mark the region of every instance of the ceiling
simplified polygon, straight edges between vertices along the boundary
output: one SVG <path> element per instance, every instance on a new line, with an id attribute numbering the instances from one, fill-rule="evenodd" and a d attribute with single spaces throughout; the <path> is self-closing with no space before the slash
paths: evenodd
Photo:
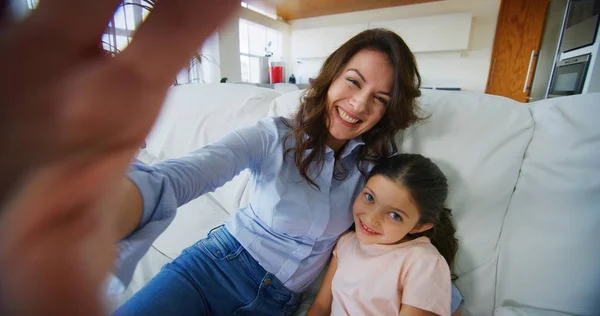
<path id="1" fill-rule="evenodd" d="M 441 0 L 269 0 L 276 8 L 277 15 L 282 17 L 284 20 L 288 20 L 328 15 L 373 9 L 390 7 L 423 3 L 437 1 Z"/>

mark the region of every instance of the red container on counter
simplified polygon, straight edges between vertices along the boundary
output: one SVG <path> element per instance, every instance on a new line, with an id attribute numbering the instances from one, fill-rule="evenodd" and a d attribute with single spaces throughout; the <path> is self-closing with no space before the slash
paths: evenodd
<path id="1" fill-rule="evenodd" d="M 270 70 L 270 74 L 271 84 L 279 83 L 283 83 L 284 81 L 284 74 L 283 63 L 281 62 L 271 62 Z"/>

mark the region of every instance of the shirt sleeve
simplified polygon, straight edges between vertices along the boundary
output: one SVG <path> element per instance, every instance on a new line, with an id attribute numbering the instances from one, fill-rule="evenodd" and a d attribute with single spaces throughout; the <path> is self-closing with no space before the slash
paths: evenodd
<path id="1" fill-rule="evenodd" d="M 111 288 L 125 288 L 130 282 L 137 263 L 144 255 L 155 240 L 168 226 L 172 222 L 177 208 L 206 193 L 213 191 L 233 178 L 245 169 L 258 167 L 264 157 L 277 147 L 278 134 L 276 125 L 273 118 L 267 118 L 252 126 L 240 129 L 225 136 L 219 140 L 196 151 L 183 158 L 168 160 L 150 166 L 139 162 L 133 164 L 128 174 L 129 179 L 134 183 L 141 193 L 143 204 L 142 218 L 137 229 L 133 233 L 118 244 L 119 255 L 115 267 L 114 275 L 122 286 L 111 286 Z M 115 280 L 109 281 L 115 285 Z"/>
<path id="2" fill-rule="evenodd" d="M 347 241 L 351 239 L 354 234 L 355 236 L 355 232 L 351 231 L 349 231 L 341 235 L 336 244 L 333 251 L 333 255 L 339 260 L 338 255 L 340 247 L 342 247 Z"/>
<path id="3" fill-rule="evenodd" d="M 459 308 L 460 307 L 464 300 L 462 295 L 458 288 L 453 284 L 452 283 L 451 298 L 451 313 L 454 314 Z"/>
<path id="4" fill-rule="evenodd" d="M 406 269 L 403 269 L 400 282 L 402 303 L 428 311 L 432 312 L 438 315 L 449 316 L 451 304 L 451 275 L 449 267 L 442 256 L 430 253 L 420 253 L 418 256 L 412 256 L 411 262 L 406 262 Z"/>

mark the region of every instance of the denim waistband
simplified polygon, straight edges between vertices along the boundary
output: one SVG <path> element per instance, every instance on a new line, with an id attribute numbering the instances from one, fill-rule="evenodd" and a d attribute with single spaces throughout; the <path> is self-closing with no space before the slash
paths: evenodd
<path id="1" fill-rule="evenodd" d="M 235 260 L 240 260 L 242 265 L 243 264 L 247 266 L 247 271 L 251 278 L 255 280 L 264 290 L 276 300 L 287 303 L 296 303 L 299 299 L 300 295 L 287 288 L 274 274 L 267 271 L 246 251 Z M 225 226 L 219 226 L 209 232 L 209 236 L 216 238 L 221 243 L 232 249 L 243 247 L 227 229 Z"/>

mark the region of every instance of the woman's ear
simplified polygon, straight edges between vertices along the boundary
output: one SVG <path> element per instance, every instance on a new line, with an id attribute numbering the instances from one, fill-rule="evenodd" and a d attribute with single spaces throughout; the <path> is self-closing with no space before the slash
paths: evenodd
<path id="1" fill-rule="evenodd" d="M 411 234 L 421 233 L 430 229 L 434 226 L 433 225 L 432 223 L 427 223 L 422 225 L 417 225 L 408 233 Z"/>

